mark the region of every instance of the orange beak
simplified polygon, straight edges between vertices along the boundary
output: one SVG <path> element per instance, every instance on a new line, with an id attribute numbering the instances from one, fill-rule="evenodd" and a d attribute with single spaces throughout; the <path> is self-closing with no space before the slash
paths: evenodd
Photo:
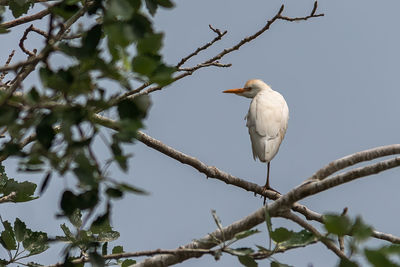
<path id="1" fill-rule="evenodd" d="M 236 89 L 231 89 L 223 91 L 223 93 L 229 93 L 240 94 L 248 91 L 251 89 L 245 88 L 238 88 Z"/>

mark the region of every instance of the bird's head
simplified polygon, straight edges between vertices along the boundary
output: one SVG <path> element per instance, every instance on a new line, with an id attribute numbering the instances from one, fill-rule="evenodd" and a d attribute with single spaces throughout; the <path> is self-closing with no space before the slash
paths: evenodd
<path id="1" fill-rule="evenodd" d="M 271 88 L 265 83 L 261 80 L 257 79 L 251 79 L 253 80 L 248 80 L 245 84 L 243 88 L 231 89 L 223 91 L 223 93 L 232 93 L 245 97 L 250 98 L 254 98 L 260 91 L 265 90 L 271 90 Z"/>

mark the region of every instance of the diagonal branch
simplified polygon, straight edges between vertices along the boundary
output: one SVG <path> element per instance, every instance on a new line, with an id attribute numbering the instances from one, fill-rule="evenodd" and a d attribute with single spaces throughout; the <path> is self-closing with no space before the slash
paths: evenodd
<path id="1" fill-rule="evenodd" d="M 275 200 L 286 197 L 287 194 L 282 197 L 280 194 L 270 190 L 264 191 L 262 187 L 254 183 L 249 182 L 226 173 L 213 166 L 209 166 L 194 157 L 185 154 L 171 147 L 166 145 L 157 139 L 153 138 L 142 132 L 138 131 L 137 139 L 146 145 L 180 162 L 191 166 L 200 172 L 205 174 L 209 178 L 214 178 L 224 182 L 241 188 L 247 191 L 250 191 L 260 195 L 266 196 L 270 199 Z M 307 207 L 296 202 L 293 202 L 291 209 L 302 214 L 309 220 L 317 221 L 323 224 L 323 217 L 322 215 L 307 208 Z M 392 146 L 379 147 L 362 152 L 361 154 L 367 157 L 364 153 L 371 154 L 374 158 L 386 156 L 390 153 L 395 154 L 396 148 L 399 145 L 390 145 Z M 93 119 L 98 123 L 108 128 L 118 130 L 119 126 L 114 120 L 98 115 L 94 115 Z M 389 234 L 373 231 L 373 237 L 391 242 L 400 244 L 400 238 Z M 344 157 L 350 160 L 354 159 L 355 155 L 360 155 L 360 152 Z M 400 151 L 396 153 L 400 155 Z M 299 190 L 298 187 L 294 190 Z"/>
<path id="2" fill-rule="evenodd" d="M 51 13 L 51 8 L 54 6 L 51 6 L 35 14 L 27 16 L 22 17 L 11 21 L 5 22 L 0 24 L 0 28 L 4 28 L 6 29 L 20 25 L 32 21 L 41 19 Z"/>

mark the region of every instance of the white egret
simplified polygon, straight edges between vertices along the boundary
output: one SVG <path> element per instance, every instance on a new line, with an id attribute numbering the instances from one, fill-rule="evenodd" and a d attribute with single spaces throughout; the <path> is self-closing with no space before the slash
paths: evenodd
<path id="1" fill-rule="evenodd" d="M 281 94 L 271 89 L 267 84 L 262 81 L 257 79 L 246 81 L 244 88 L 233 89 L 222 91 L 225 93 L 232 93 L 252 99 L 248 113 L 246 117 L 247 121 L 246 125 L 248 128 L 252 146 L 252 150 L 254 159 L 258 158 L 262 162 L 267 162 L 267 179 L 263 190 L 272 190 L 278 192 L 271 188 L 269 183 L 270 163 L 278 151 L 287 129 L 289 116 L 289 110 L 286 102 Z"/>

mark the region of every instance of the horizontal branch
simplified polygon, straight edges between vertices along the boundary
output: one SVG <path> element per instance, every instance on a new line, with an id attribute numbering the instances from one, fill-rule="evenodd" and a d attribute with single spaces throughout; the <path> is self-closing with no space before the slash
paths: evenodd
<path id="1" fill-rule="evenodd" d="M 177 248 L 179 249 L 167 250 L 160 249 L 154 250 L 142 251 L 136 252 L 118 253 L 114 254 L 104 255 L 101 257 L 105 260 L 128 258 L 146 256 L 152 256 L 161 254 L 168 255 L 183 255 L 187 254 L 191 255 L 195 254 L 197 255 L 210 254 L 214 254 L 214 250 L 204 249 L 193 249 Z M 87 262 L 91 261 L 89 257 L 80 257 L 82 258 L 72 260 L 71 263 L 74 264 L 78 264 Z M 46 266 L 44 267 L 55 267 L 64 266 L 64 263 L 60 263 L 55 264 Z"/>

